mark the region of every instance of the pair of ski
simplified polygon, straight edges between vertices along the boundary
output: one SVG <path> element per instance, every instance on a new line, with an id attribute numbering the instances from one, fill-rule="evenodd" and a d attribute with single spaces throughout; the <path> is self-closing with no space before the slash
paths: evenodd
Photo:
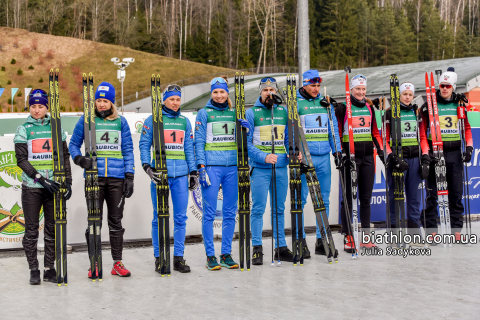
<path id="1" fill-rule="evenodd" d="M 435 165 L 435 174 L 440 217 L 441 231 L 442 235 L 451 234 L 450 216 L 448 198 L 448 189 L 446 175 L 446 165 L 443 148 L 443 143 L 441 135 L 441 130 L 439 118 L 433 72 L 431 71 L 430 84 L 428 74 L 426 71 L 425 75 L 426 91 L 429 120 L 430 133 L 432 138 L 432 143 L 433 155 L 438 161 Z M 446 247 L 446 243 L 444 241 L 444 247 Z M 452 245 L 450 242 L 449 244 L 450 248 Z"/>
<path id="2" fill-rule="evenodd" d="M 53 165 L 53 180 L 60 186 L 59 191 L 55 192 L 53 196 L 54 200 L 55 237 L 55 258 L 57 283 L 59 287 L 63 282 L 66 286 L 68 284 L 67 273 L 67 238 L 66 231 L 67 217 L 65 196 L 66 190 L 66 174 L 64 164 L 63 146 L 59 99 L 59 85 L 58 81 L 59 71 L 57 68 L 54 73 L 52 68 L 49 73 L 49 100 L 51 120 L 52 149 Z M 63 270 L 63 279 L 62 277 Z"/>
<path id="3" fill-rule="evenodd" d="M 85 190 L 87 206 L 88 220 L 88 227 L 87 231 L 88 243 L 87 241 L 88 248 L 90 267 L 93 283 L 98 278 L 102 282 L 103 276 L 102 254 L 101 239 L 101 210 L 99 200 L 99 190 L 98 175 L 97 154 L 96 143 L 97 139 L 96 135 L 95 118 L 95 101 L 93 77 L 92 73 L 89 73 L 88 80 L 85 72 L 82 77 L 83 81 L 83 99 L 84 121 L 84 134 L 85 156 L 90 158 L 92 163 L 90 169 L 85 170 Z"/>
<path id="4" fill-rule="evenodd" d="M 248 271 L 250 271 L 251 260 L 250 253 L 251 244 L 250 237 L 250 181 L 248 159 L 248 155 L 247 138 L 248 134 L 247 129 L 241 126 L 239 119 L 245 119 L 245 102 L 244 79 L 244 73 L 239 74 L 238 71 L 235 75 L 235 100 L 236 122 L 235 138 L 237 147 L 237 164 L 238 186 L 238 203 L 239 225 L 239 238 L 240 270 L 244 271 L 245 264 Z"/>
<path id="5" fill-rule="evenodd" d="M 392 74 L 390 77 L 391 113 L 391 123 L 390 123 L 392 143 L 391 142 L 392 151 L 400 158 L 402 158 L 403 147 L 402 144 L 402 128 L 400 104 L 399 80 L 396 74 Z M 396 230 L 395 231 L 399 240 L 396 244 L 397 248 L 402 247 L 406 247 L 406 243 L 403 242 L 401 236 L 406 234 L 405 194 L 404 172 L 396 168 L 392 168 L 392 173 L 394 189 L 395 225 Z"/>
<path id="6" fill-rule="evenodd" d="M 169 190 L 166 153 L 164 133 L 164 127 L 161 100 L 161 94 L 160 75 L 155 76 L 154 73 L 151 78 L 152 115 L 153 125 L 153 154 L 155 171 L 159 174 L 158 176 L 159 182 L 155 184 L 156 191 L 158 231 L 159 247 L 159 262 L 158 267 L 163 278 L 166 274 L 170 278 L 171 272 L 170 245 L 169 212 Z"/>
<path id="7" fill-rule="evenodd" d="M 327 254 L 327 260 L 331 264 L 333 260 L 338 263 L 338 250 L 336 250 L 327 216 L 319 182 L 300 120 L 297 108 L 296 89 L 296 79 L 294 75 L 287 75 L 287 87 L 286 89 L 288 117 L 289 153 L 289 168 L 291 205 L 292 243 L 294 262 L 294 266 L 298 262 L 303 266 L 305 241 L 303 235 L 302 199 L 301 194 L 302 185 L 300 160 L 298 158 L 302 148 L 304 152 L 303 162 L 308 168 L 305 174 L 308 187 L 312 202 L 317 223 L 319 227 L 322 238 L 322 244 Z M 327 108 L 333 139 L 335 140 L 332 117 L 330 108 Z M 297 234 L 296 230 L 298 230 L 298 239 Z"/>

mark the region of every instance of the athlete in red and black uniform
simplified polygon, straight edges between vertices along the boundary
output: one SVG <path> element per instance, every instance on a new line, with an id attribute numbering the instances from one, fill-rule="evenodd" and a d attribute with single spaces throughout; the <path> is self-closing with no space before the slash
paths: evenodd
<path id="1" fill-rule="evenodd" d="M 355 159 L 358 175 L 358 198 L 360 202 L 360 213 L 361 227 L 364 233 L 368 233 L 370 226 L 370 202 L 373 188 L 375 173 L 374 146 L 383 162 L 383 142 L 376 123 L 373 106 L 368 104 L 365 97 L 367 80 L 364 75 L 356 75 L 350 82 L 352 118 L 353 122 L 353 131 L 355 154 Z M 348 169 L 351 165 L 348 157 L 349 151 L 349 138 L 347 124 L 347 116 L 345 104 L 339 104 L 335 111 L 342 144 L 345 166 L 344 178 L 348 204 L 349 208 L 352 208 L 351 180 L 350 171 Z M 348 234 L 348 224 L 350 219 L 346 219 L 343 199 L 341 206 L 342 233 L 345 235 L 344 250 L 350 253 L 354 252 L 354 247 L 352 235 Z M 375 246 L 373 243 L 361 243 L 360 246 L 369 248 Z"/>

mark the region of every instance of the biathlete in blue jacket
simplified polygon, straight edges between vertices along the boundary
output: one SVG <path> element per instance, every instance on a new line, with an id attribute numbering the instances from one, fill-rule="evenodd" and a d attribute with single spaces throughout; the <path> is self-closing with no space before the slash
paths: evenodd
<path id="1" fill-rule="evenodd" d="M 237 163 L 237 155 L 235 137 L 236 114 L 229 96 L 229 90 L 226 78 L 218 77 L 211 80 L 211 98 L 203 109 L 199 111 L 196 118 L 194 142 L 197 167 L 199 171 L 203 202 L 202 203 L 203 214 L 202 225 L 202 232 L 207 258 L 206 267 L 210 270 L 218 270 L 222 267 L 231 268 L 238 268 L 238 264 L 233 259 L 231 255 L 231 246 L 234 233 L 238 196 Z M 217 209 L 217 200 L 221 184 L 224 196 L 223 200 L 222 245 L 219 265 L 216 258 L 213 237 L 213 224 Z M 240 124 L 248 129 L 248 122 L 243 119 Z"/>
<path id="2" fill-rule="evenodd" d="M 122 226 L 123 211 L 125 202 L 123 197 L 128 198 L 133 194 L 134 186 L 134 162 L 133 143 L 129 126 L 125 118 L 119 115 L 115 105 L 115 88 L 110 83 L 102 82 L 97 88 L 95 95 L 95 114 L 98 175 L 100 211 L 103 217 L 103 202 L 106 201 L 108 212 L 108 223 L 112 257 L 114 261 L 111 274 L 126 277 L 132 275 L 122 263 L 123 237 L 125 230 Z M 70 153 L 75 164 L 85 169 L 90 169 L 92 162 L 90 157 L 82 156 L 81 147 L 84 140 L 84 116 L 81 116 L 75 127 L 69 146 Z M 88 229 L 85 234 L 88 245 Z M 87 274 L 91 278 L 91 269 Z"/>
<path id="3" fill-rule="evenodd" d="M 251 178 L 252 201 L 251 218 L 252 243 L 253 247 L 252 265 L 263 265 L 262 235 L 263 223 L 263 217 L 269 193 L 273 194 L 272 166 L 275 164 L 278 219 L 278 238 L 277 240 L 276 222 L 272 225 L 275 242 L 275 258 L 284 261 L 293 261 L 293 253 L 288 249 L 285 238 L 285 225 L 284 212 L 289 182 L 288 171 L 288 160 L 285 148 L 288 144 L 288 134 L 287 125 L 288 117 L 286 108 L 275 103 L 274 95 L 278 95 L 278 87 L 275 78 L 268 77 L 261 79 L 259 87 L 260 95 L 252 108 L 246 111 L 246 118 L 249 124 L 248 144 L 249 163 L 252 169 Z M 273 107 L 275 154 L 272 154 L 271 116 Z M 274 205 L 270 202 L 270 206 L 273 214 Z M 277 217 L 273 216 L 272 221 Z"/>
<path id="4" fill-rule="evenodd" d="M 327 217 L 329 216 L 329 199 L 331 187 L 331 177 L 330 152 L 332 152 L 338 169 L 342 168 L 343 164 L 341 160 L 341 147 L 338 129 L 338 123 L 335 114 L 334 108 L 320 93 L 320 88 L 322 80 L 317 70 L 309 70 L 303 73 L 303 85 L 297 92 L 297 106 L 302 127 L 304 131 L 306 140 L 320 185 L 322 198 L 326 209 Z M 322 242 L 318 224 L 316 225 L 316 235 L 315 254 L 326 255 Z M 309 191 L 305 175 L 302 175 L 302 209 L 307 202 Z M 304 250 L 305 254 L 304 258 L 310 258 L 310 253 L 305 241 L 305 246 Z M 330 108 L 333 124 L 332 128 L 329 121 L 327 108 Z M 332 133 L 332 129 L 335 132 L 335 142 Z"/>
<path id="5" fill-rule="evenodd" d="M 162 109 L 167 163 L 168 179 L 169 188 L 172 194 L 174 226 L 174 256 L 173 269 L 182 273 L 190 272 L 190 267 L 185 263 L 184 256 L 188 199 L 188 189 L 193 190 L 198 184 L 193 141 L 193 131 L 189 119 L 180 114 L 181 100 L 181 88 L 177 85 L 170 85 L 164 91 Z M 151 115 L 145 120 L 139 144 L 142 166 L 152 181 L 150 186 L 153 209 L 152 232 L 152 241 L 155 259 L 155 270 L 160 273 L 157 206 L 157 198 L 155 185 L 160 181 L 155 169 L 154 158 L 151 162 L 151 150 L 153 143 L 153 122 Z"/>

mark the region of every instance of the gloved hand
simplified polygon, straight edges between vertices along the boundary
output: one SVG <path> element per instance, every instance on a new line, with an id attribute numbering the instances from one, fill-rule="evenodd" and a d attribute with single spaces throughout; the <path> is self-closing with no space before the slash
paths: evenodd
<path id="1" fill-rule="evenodd" d="M 385 158 L 384 151 L 382 150 L 377 150 L 377 153 L 380 159 L 384 165 L 385 167 Z"/>
<path id="2" fill-rule="evenodd" d="M 330 99 L 330 104 L 335 108 L 333 109 L 337 108 L 338 104 L 337 103 L 335 99 L 334 101 L 334 99 L 330 97 L 329 101 Z"/>
<path id="3" fill-rule="evenodd" d="M 46 179 L 42 176 L 41 178 L 36 181 L 51 194 L 52 194 L 59 191 L 60 187 L 60 185 L 56 182 L 52 180 Z"/>
<path id="4" fill-rule="evenodd" d="M 344 167 L 344 164 L 342 160 L 342 156 L 341 152 L 335 152 L 337 153 L 333 153 L 334 160 L 336 167 L 336 169 L 340 170 L 341 169 Z"/>
<path id="5" fill-rule="evenodd" d="M 463 154 L 462 160 L 465 164 L 466 163 L 470 162 L 472 155 L 473 151 L 473 147 L 472 146 L 468 146 L 467 145 L 466 150 Z"/>
<path id="6" fill-rule="evenodd" d="M 276 95 L 277 94 L 270 93 L 268 97 L 266 99 L 265 104 L 270 111 L 271 109 L 275 104 L 279 105 L 283 103 L 282 97 L 281 99 L 280 96 Z"/>
<path id="7" fill-rule="evenodd" d="M 248 131 L 250 127 L 249 126 L 249 122 L 247 120 L 239 118 L 238 121 L 240 122 L 241 126 L 247 129 Z"/>
<path id="8" fill-rule="evenodd" d="M 388 157 L 388 159 L 387 160 L 392 169 L 396 169 L 402 172 L 406 171 L 409 167 L 408 163 L 402 158 L 398 157 L 395 153 L 392 152 Z"/>
<path id="9" fill-rule="evenodd" d="M 144 163 L 142 167 L 143 167 L 144 171 L 147 173 L 154 184 L 157 184 L 161 182 L 160 173 L 157 173 L 154 168 L 152 168 L 149 164 L 145 163 Z"/>
<path id="10" fill-rule="evenodd" d="M 132 195 L 134 191 L 134 174 L 130 173 L 125 173 L 125 177 L 123 187 L 123 191 L 125 198 L 130 198 Z"/>
<path id="11" fill-rule="evenodd" d="M 66 184 L 67 192 L 65 192 L 64 196 L 65 200 L 69 200 L 70 199 L 72 194 L 72 190 L 71 187 L 72 183 L 71 179 L 66 179 Z"/>
<path id="12" fill-rule="evenodd" d="M 375 98 L 377 99 L 372 100 L 372 103 L 378 110 L 379 108 L 380 101 L 379 98 Z"/>
<path id="13" fill-rule="evenodd" d="M 197 171 L 192 171 L 191 173 L 190 171 L 189 182 L 189 190 L 191 191 L 195 190 L 199 182 L 198 181 L 198 176 Z"/>
<path id="14" fill-rule="evenodd" d="M 202 187 L 206 188 L 210 186 L 211 185 L 210 180 L 208 174 L 206 170 L 206 167 L 201 167 L 199 170 L 199 176 L 200 176 L 199 180 Z"/>
<path id="15" fill-rule="evenodd" d="M 463 94 L 465 93 L 456 93 L 456 96 L 455 97 L 457 101 L 465 101 L 463 102 L 467 103 L 469 102 L 465 95 Z"/>
<path id="16" fill-rule="evenodd" d="M 304 174 L 308 172 L 309 168 L 310 167 L 306 164 L 302 162 L 300 164 L 301 174 Z"/>
<path id="17" fill-rule="evenodd" d="M 430 165 L 431 160 L 429 156 L 427 154 L 423 154 L 421 157 L 421 162 L 420 175 L 422 180 L 424 180 L 428 178 Z"/>
<path id="18" fill-rule="evenodd" d="M 438 163 L 440 159 L 434 156 L 432 151 L 430 151 L 428 155 L 429 155 L 430 161 L 430 163 L 434 165 Z"/>
<path id="19" fill-rule="evenodd" d="M 92 160 L 90 157 L 80 156 L 82 155 L 77 155 L 74 160 L 74 163 L 84 169 L 90 169 L 92 165 Z"/>
<path id="20" fill-rule="evenodd" d="M 330 106 L 330 104 L 324 97 L 321 101 L 320 99 L 320 105 L 326 108 Z"/>

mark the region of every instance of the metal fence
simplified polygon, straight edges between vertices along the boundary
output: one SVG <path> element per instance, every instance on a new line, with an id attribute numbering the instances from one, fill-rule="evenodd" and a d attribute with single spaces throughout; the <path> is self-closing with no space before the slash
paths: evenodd
<path id="1" fill-rule="evenodd" d="M 285 67 L 280 66 L 276 67 L 271 67 L 261 68 L 257 74 L 257 68 L 242 69 L 238 70 L 217 73 L 199 76 L 191 78 L 178 80 L 165 84 L 161 85 L 162 92 L 168 85 L 176 84 L 182 87 L 202 83 L 209 82 L 213 78 L 221 76 L 225 76 L 229 78 L 234 77 L 236 72 L 243 72 L 247 75 L 259 74 L 280 73 L 298 73 L 298 67 Z M 124 97 L 124 105 L 128 104 L 140 99 L 146 98 L 150 96 L 150 89 L 145 89 L 147 90 L 140 91 L 135 94 Z M 117 101 L 121 101 L 120 99 L 116 99 Z"/>

